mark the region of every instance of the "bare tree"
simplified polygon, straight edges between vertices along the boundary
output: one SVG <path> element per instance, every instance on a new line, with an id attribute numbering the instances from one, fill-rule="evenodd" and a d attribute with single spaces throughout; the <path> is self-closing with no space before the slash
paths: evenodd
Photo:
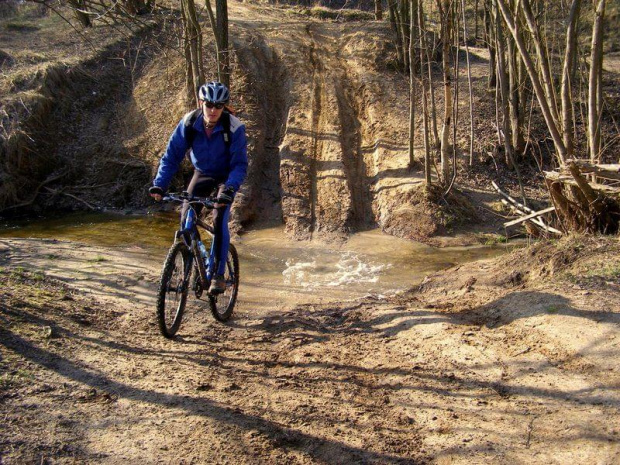
<path id="1" fill-rule="evenodd" d="M 408 24 L 409 16 L 409 0 L 399 0 L 398 4 L 397 15 L 399 28 L 399 32 L 402 38 L 403 56 L 403 60 L 404 70 L 407 71 L 410 66 L 410 62 L 409 43 L 410 29 Z"/>
<path id="2" fill-rule="evenodd" d="M 550 89 L 547 82 L 551 74 L 549 67 L 549 62 L 541 55 L 542 51 L 541 43 L 536 46 L 537 54 L 537 62 L 535 62 L 527 48 L 520 29 L 517 25 L 514 15 L 506 3 L 506 0 L 495 0 L 501 12 L 507 27 L 516 43 L 517 48 L 523 60 L 534 89 L 546 123 L 550 132 L 556 148 L 558 160 L 560 165 L 564 165 L 567 158 L 567 153 L 566 146 L 560 131 L 560 123 L 557 108 L 552 109 L 555 100 L 554 97 L 555 93 L 552 89 L 553 95 L 549 95 Z M 533 40 L 536 41 L 536 31 L 531 28 L 537 26 L 531 21 L 527 21 L 530 34 L 533 36 Z M 522 0 L 522 5 L 529 4 L 528 0 Z M 538 70 L 541 69 L 542 79 Z"/>
<path id="3" fill-rule="evenodd" d="M 495 49 L 494 28 L 492 25 L 492 5 L 491 0 L 484 0 L 484 41 L 487 46 L 489 54 L 488 79 L 487 84 L 489 89 L 495 88 L 496 84 L 496 54 Z"/>
<path id="4" fill-rule="evenodd" d="M 204 73 L 202 65 L 202 34 L 195 7 L 194 0 L 181 0 L 181 5 L 184 28 L 184 50 L 186 66 L 186 89 L 187 101 L 197 104 L 196 90 L 204 81 Z"/>
<path id="5" fill-rule="evenodd" d="M 605 7 L 605 0 L 598 0 L 593 26 L 590 62 L 588 101 L 588 136 L 591 162 L 597 162 L 600 154 L 601 137 L 600 122 L 602 111 L 602 73 L 603 55 L 602 51 L 603 41 L 603 26 Z"/>
<path id="6" fill-rule="evenodd" d="M 523 114 L 524 110 L 522 104 L 524 91 L 525 87 L 522 81 L 518 66 L 521 61 L 516 49 L 516 43 L 507 36 L 506 45 L 506 55 L 508 75 L 508 98 L 510 125 L 512 140 L 511 140 L 514 156 L 524 153 L 525 143 L 523 132 Z M 516 9 L 517 3 L 513 0 L 513 10 Z"/>
<path id="7" fill-rule="evenodd" d="M 397 0 L 388 0 L 389 15 L 390 21 L 390 25 L 394 34 L 396 38 L 396 44 L 397 60 L 399 64 L 403 64 L 405 60 L 403 54 L 403 42 L 401 33 L 400 28 L 400 22 L 398 10 L 397 5 Z"/>
<path id="8" fill-rule="evenodd" d="M 475 24 L 474 29 L 474 40 L 477 40 L 478 36 L 479 28 L 479 0 L 475 0 L 474 7 L 474 20 Z M 463 16 L 465 13 L 465 9 L 463 4 Z"/>
<path id="9" fill-rule="evenodd" d="M 450 128 L 452 121 L 453 102 L 452 87 L 451 44 L 452 44 L 453 16 L 452 12 L 453 8 L 453 3 L 449 0 L 436 0 L 440 16 L 441 28 L 442 58 L 444 96 L 444 119 L 441 134 L 441 153 L 440 170 L 445 180 L 449 170 L 450 150 L 449 136 L 450 138 Z"/>
<path id="10" fill-rule="evenodd" d="M 566 40 L 566 48 L 563 67 L 561 88 L 562 110 L 562 124 L 563 138 L 566 148 L 568 157 L 572 157 L 574 149 L 573 137 L 572 133 L 574 124 L 573 113 L 573 100 L 571 96 L 573 76 L 575 67 L 577 44 L 577 27 L 581 4 L 581 0 L 573 0 L 570 11 L 569 23 Z"/>
<path id="11" fill-rule="evenodd" d="M 468 35 L 465 12 L 465 0 L 462 0 L 461 8 L 462 6 L 463 24 L 463 37 L 465 45 L 467 62 L 467 73 L 468 79 L 469 101 L 470 125 L 470 140 L 469 161 L 470 167 L 473 163 L 474 147 L 474 113 L 473 98 L 472 79 L 471 72 L 470 55 L 468 41 Z M 477 20 L 478 0 L 475 3 L 476 27 L 476 35 L 477 33 Z"/>
<path id="12" fill-rule="evenodd" d="M 506 165 L 511 169 L 515 168 L 513 152 L 512 133 L 510 123 L 509 98 L 510 100 L 508 76 L 505 59 L 506 57 L 505 43 L 503 29 L 496 2 L 493 5 L 493 23 L 495 27 L 495 46 L 497 54 L 497 74 L 499 83 L 498 102 L 496 102 L 501 110 L 502 121 L 500 142 L 502 142 L 505 150 L 505 157 Z"/>
<path id="13" fill-rule="evenodd" d="M 427 90 L 427 78 L 426 80 L 427 71 L 430 67 L 429 63 L 424 63 L 429 61 L 429 55 L 424 24 L 423 1 L 418 1 L 418 17 L 420 48 L 420 79 L 422 90 L 422 106 L 424 149 L 424 168 L 426 185 L 430 186 L 432 182 L 431 175 L 431 160 L 429 136 L 430 129 L 429 124 L 429 118 Z M 429 78 L 428 86 L 432 89 L 432 84 Z"/>
<path id="14" fill-rule="evenodd" d="M 214 37 L 218 38 L 217 37 L 218 31 L 217 33 L 217 28 L 216 21 L 211 4 L 211 0 L 205 0 L 205 7 L 206 7 L 211 26 Z M 221 63 L 219 59 L 220 53 L 218 42 L 217 38 L 214 43 L 216 52 L 217 76 L 218 81 L 222 82 L 222 74 Z"/>
<path id="15" fill-rule="evenodd" d="M 521 10 L 524 15 L 527 26 L 529 30 L 532 42 L 536 52 L 538 71 L 545 90 L 544 94 L 547 101 L 547 105 L 555 121 L 559 121 L 559 116 L 556 91 L 553 83 L 551 65 L 547 51 L 546 41 L 543 40 L 539 25 L 532 10 L 529 0 L 521 0 Z"/>
<path id="16" fill-rule="evenodd" d="M 409 59 L 410 67 L 409 71 L 410 85 L 410 107 L 409 142 L 409 169 L 413 168 L 415 161 L 414 144 L 415 146 L 415 64 L 415 50 L 416 36 L 415 32 L 416 28 L 416 17 L 418 12 L 417 5 L 417 0 L 410 0 L 410 5 L 409 9 L 410 17 L 409 27 L 410 31 L 409 46 Z"/>
<path id="17" fill-rule="evenodd" d="M 218 61 L 220 62 L 221 76 L 220 81 L 230 88 L 230 66 L 228 36 L 228 19 L 227 0 L 216 0 L 216 23 L 217 29 L 216 40 L 218 44 Z"/>

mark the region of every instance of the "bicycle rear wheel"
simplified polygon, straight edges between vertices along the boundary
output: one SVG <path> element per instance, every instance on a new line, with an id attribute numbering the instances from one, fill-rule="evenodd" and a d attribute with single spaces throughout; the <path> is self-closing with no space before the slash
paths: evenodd
<path id="1" fill-rule="evenodd" d="M 190 278 L 192 267 L 192 256 L 186 244 L 182 242 L 177 242 L 171 248 L 165 261 L 162 273 L 159 290 L 158 289 L 157 312 L 159 327 L 163 336 L 167 338 L 173 338 L 179 329 L 186 304 Z"/>
<path id="2" fill-rule="evenodd" d="M 219 321 L 227 321 L 231 316 L 233 312 L 237 297 L 239 282 L 239 259 L 236 249 L 233 244 L 230 244 L 224 277 L 226 282 L 226 289 L 224 293 L 216 295 L 209 295 L 209 301 L 212 314 Z"/>

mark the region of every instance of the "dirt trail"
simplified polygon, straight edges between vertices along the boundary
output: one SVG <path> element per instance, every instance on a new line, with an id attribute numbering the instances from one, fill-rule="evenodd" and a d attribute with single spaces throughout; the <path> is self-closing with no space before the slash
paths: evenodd
<path id="1" fill-rule="evenodd" d="M 271 149 L 278 143 L 279 151 L 253 151 L 262 160 L 279 159 L 279 165 L 271 164 L 269 170 L 279 169 L 279 181 L 281 200 L 282 218 L 290 235 L 299 239 L 321 238 L 330 239 L 345 239 L 351 231 L 387 225 L 394 216 L 394 205 L 401 203 L 402 195 L 418 188 L 421 174 L 407 171 L 406 133 L 402 128 L 406 126 L 408 104 L 402 76 L 386 70 L 381 61 L 387 52 L 386 30 L 379 24 L 354 25 L 314 21 L 295 16 L 283 18 L 279 11 L 267 7 L 260 9 L 260 17 L 250 15 L 245 7 L 237 5 L 234 11 L 238 16 L 239 39 L 236 43 L 242 68 L 250 77 L 253 93 L 258 96 L 255 105 L 261 106 L 260 119 L 267 114 L 272 118 L 265 127 L 277 128 L 277 134 L 267 134 L 265 145 Z M 265 102 L 278 101 L 274 112 L 262 106 Z M 256 191 L 255 182 L 249 181 L 249 191 Z M 264 62 L 274 64 L 270 73 Z"/>
<path id="2" fill-rule="evenodd" d="M 205 307 L 192 305 L 177 341 L 167 341 L 158 334 L 153 309 L 159 265 L 139 249 L 107 249 L 54 241 L 4 240 L 0 242 L 1 408 L 5 426 L 0 436 L 3 463 L 78 462 L 117 463 L 428 463 L 616 463 L 620 458 L 619 336 L 620 282 L 597 266 L 604 263 L 620 266 L 617 242 L 587 243 L 581 253 L 568 243 L 516 253 L 512 258 L 468 264 L 428 278 L 418 290 L 388 299 L 371 299 L 323 305 L 310 303 L 274 312 L 268 298 L 251 299 L 251 289 L 242 289 L 235 317 L 226 326 L 213 321 Z M 575 268 L 578 257 L 589 271 Z M 554 267 L 558 278 L 548 279 Z"/>

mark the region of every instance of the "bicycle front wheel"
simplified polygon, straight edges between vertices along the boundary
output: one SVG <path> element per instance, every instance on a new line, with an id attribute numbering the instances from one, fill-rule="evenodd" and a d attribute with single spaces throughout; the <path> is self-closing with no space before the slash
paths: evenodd
<path id="1" fill-rule="evenodd" d="M 159 327 L 163 336 L 167 338 L 173 338 L 179 329 L 186 304 L 190 278 L 192 267 L 192 256 L 186 244 L 182 242 L 177 242 L 171 248 L 165 261 L 163 269 L 158 293 L 157 308 L 157 312 Z"/>
<path id="2" fill-rule="evenodd" d="M 226 284 L 226 289 L 224 293 L 216 295 L 210 295 L 209 299 L 211 311 L 214 317 L 219 321 L 225 322 L 231 317 L 236 302 L 239 284 L 239 259 L 236 249 L 233 244 L 230 244 L 224 277 Z"/>

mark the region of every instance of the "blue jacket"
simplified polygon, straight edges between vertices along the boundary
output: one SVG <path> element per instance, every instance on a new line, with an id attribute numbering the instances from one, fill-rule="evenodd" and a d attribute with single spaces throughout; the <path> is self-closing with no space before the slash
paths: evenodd
<path id="1" fill-rule="evenodd" d="M 202 173 L 213 178 L 225 180 L 225 184 L 237 191 L 245 179 L 248 164 L 247 155 L 247 145 L 245 127 L 238 118 L 230 114 L 230 124 L 231 144 L 227 151 L 224 139 L 224 130 L 220 121 L 216 125 L 209 140 L 205 132 L 202 113 L 197 117 L 192 127 L 186 127 L 186 121 L 190 117 L 191 112 L 184 116 L 177 126 L 170 138 L 165 152 L 161 159 L 157 174 L 153 182 L 154 186 L 160 187 L 165 191 L 168 187 L 187 151 L 191 147 L 190 159 L 195 168 Z M 187 131 L 195 131 L 196 131 L 192 146 L 188 147 Z"/>

